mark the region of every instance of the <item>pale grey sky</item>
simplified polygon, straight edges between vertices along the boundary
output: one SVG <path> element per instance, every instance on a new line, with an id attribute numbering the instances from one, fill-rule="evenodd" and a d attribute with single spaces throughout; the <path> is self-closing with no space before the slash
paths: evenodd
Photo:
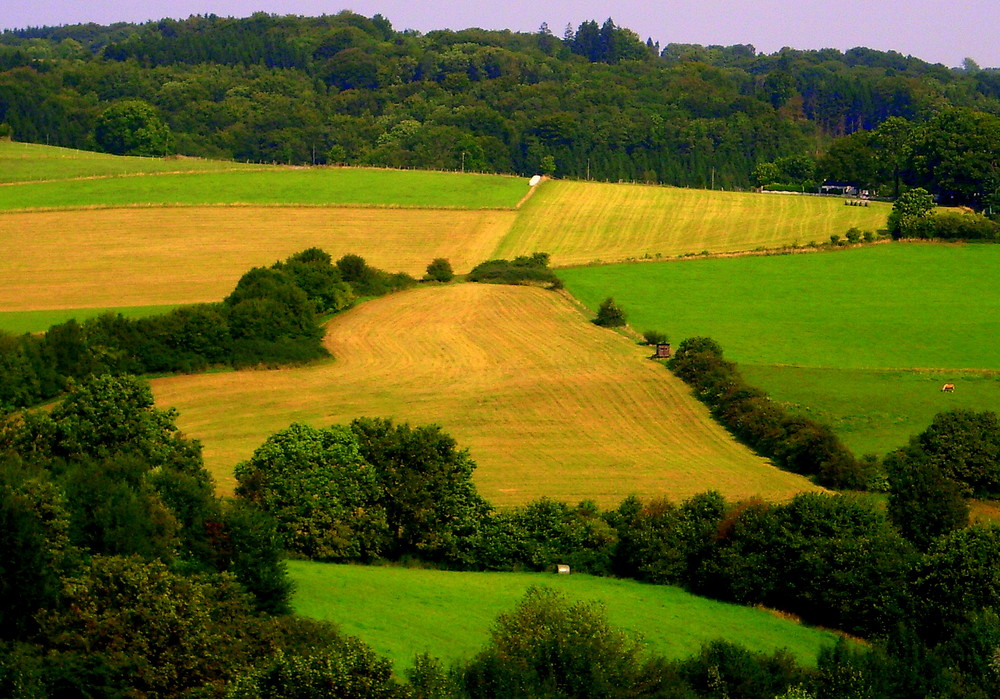
<path id="1" fill-rule="evenodd" d="M 234 0 L 186 0 L 97 2 L 93 0 L 6 0 L 0 7 L 0 28 L 94 22 L 106 24 L 118 21 L 138 22 L 166 17 L 183 18 L 195 13 L 243 17 L 258 11 L 280 14 L 320 15 L 350 9 L 366 16 L 381 13 L 398 29 L 459 29 L 473 26 L 534 32 L 543 21 L 560 37 L 568 23 L 574 27 L 591 18 L 601 23 L 608 18 L 662 44 L 673 42 L 705 44 L 752 44 L 760 51 L 771 53 L 785 46 L 803 49 L 835 48 L 844 50 L 857 46 L 896 51 L 954 68 L 969 56 L 983 67 L 1000 67 L 1000 0 L 643 0 L 639 1 L 565 0 L 496 0 L 487 3 L 458 0 L 256 0 L 247 3 Z"/>

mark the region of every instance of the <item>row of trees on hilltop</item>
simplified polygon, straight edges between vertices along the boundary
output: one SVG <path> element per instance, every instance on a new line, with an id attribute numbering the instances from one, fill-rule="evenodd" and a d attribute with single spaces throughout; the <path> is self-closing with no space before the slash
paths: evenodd
<path id="1" fill-rule="evenodd" d="M 168 148 L 186 155 L 298 163 L 327 163 L 453 169 L 525 173 L 549 172 L 564 177 L 645 181 L 685 186 L 751 187 L 755 167 L 801 157 L 816 166 L 815 179 L 848 177 L 866 185 L 893 183 L 902 171 L 886 175 L 884 153 L 866 165 L 855 163 L 864 136 L 829 148 L 836 138 L 872 132 L 891 119 L 919 127 L 952 106 L 970 110 L 973 123 L 956 125 L 979 134 L 989 115 L 1000 113 L 1000 73 L 971 66 L 953 70 L 894 53 L 865 49 L 780 52 L 762 56 L 751 46 L 657 45 L 612 22 L 587 21 L 557 37 L 546 26 L 534 34 L 474 29 L 420 33 L 395 31 L 386 18 L 343 13 L 315 18 L 255 14 L 247 20 L 206 16 L 129 25 L 40 28 L 0 33 L 0 118 L 16 139 L 75 147 L 106 146 L 107 108 L 134 99 L 151 106 L 169 131 Z M 915 159 L 913 184 L 935 175 L 935 161 Z M 156 139 L 150 154 L 162 155 L 163 141 Z"/>

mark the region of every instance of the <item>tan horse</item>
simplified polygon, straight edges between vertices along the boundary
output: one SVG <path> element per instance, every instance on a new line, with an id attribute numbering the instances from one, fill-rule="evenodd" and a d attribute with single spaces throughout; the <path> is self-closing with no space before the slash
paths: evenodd
<path id="1" fill-rule="evenodd" d="M 942 386 L 941 391 L 944 392 L 953 392 L 955 389 L 955 385 L 951 383 L 947 383 Z"/>

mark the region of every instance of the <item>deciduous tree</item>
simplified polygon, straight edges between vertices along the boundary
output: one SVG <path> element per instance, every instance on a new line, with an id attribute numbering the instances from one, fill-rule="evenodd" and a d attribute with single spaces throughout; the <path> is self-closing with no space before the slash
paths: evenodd
<path id="1" fill-rule="evenodd" d="M 110 153 L 118 155 L 164 156 L 170 152 L 172 139 L 169 128 L 162 120 L 150 104 L 142 100 L 130 99 L 115 104 L 105 109 L 97 119 L 94 130 L 94 139 L 101 148 Z"/>

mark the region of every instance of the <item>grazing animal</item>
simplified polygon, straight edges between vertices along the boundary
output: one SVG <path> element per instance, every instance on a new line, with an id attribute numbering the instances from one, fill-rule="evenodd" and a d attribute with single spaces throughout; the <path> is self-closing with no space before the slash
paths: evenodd
<path id="1" fill-rule="evenodd" d="M 953 392 L 955 389 L 955 385 L 951 383 L 947 383 L 942 386 L 941 391 L 944 392 Z"/>

